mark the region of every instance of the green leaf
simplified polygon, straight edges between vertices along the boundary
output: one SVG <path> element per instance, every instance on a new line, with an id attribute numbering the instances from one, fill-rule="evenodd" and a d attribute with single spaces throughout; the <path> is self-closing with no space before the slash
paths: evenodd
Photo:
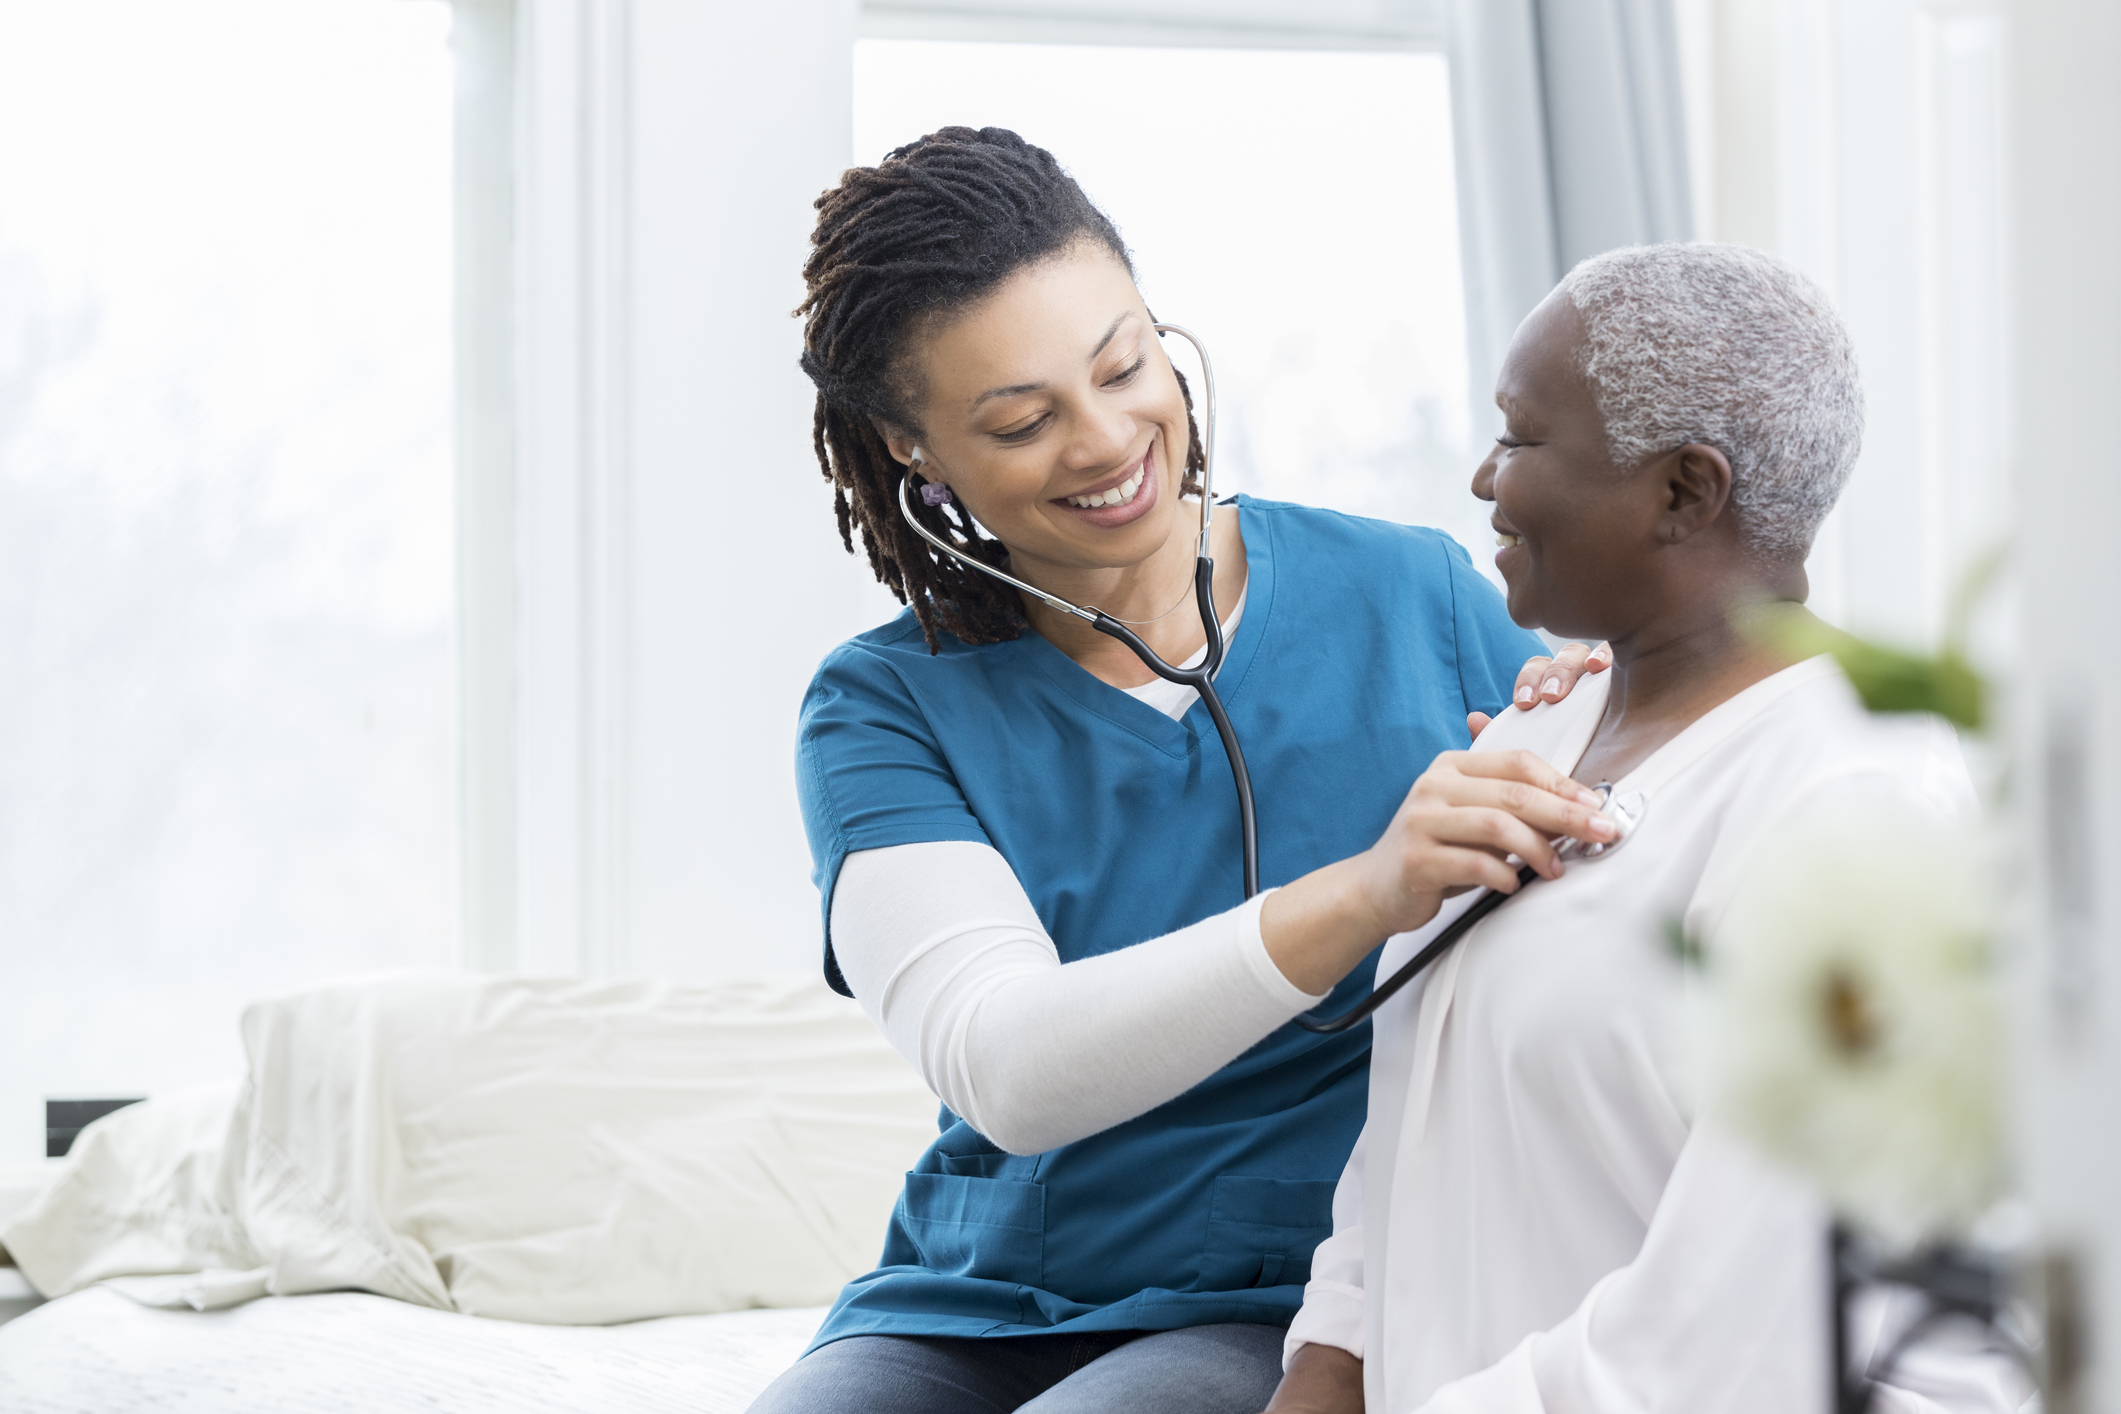
<path id="1" fill-rule="evenodd" d="M 1875 644 L 1830 626 L 1797 606 L 1780 606 L 1758 617 L 1759 631 L 1767 642 L 1788 656 L 1801 659 L 1828 653 L 1834 657 L 1867 708 L 1874 712 L 1919 712 L 1936 714 L 1967 730 L 1981 730 L 1988 717 L 1988 684 L 1955 647 L 1934 655 L 1913 654 Z"/>

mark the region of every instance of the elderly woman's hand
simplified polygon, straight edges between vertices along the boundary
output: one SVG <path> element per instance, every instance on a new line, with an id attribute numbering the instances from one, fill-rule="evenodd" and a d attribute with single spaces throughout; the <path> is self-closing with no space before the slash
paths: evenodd
<path id="1" fill-rule="evenodd" d="M 1590 648 L 1576 642 L 1562 646 L 1552 657 L 1536 655 L 1529 659 L 1520 671 L 1513 692 L 1513 705 L 1520 710 L 1529 710 L 1543 702 L 1556 702 L 1566 697 L 1582 677 L 1606 671 L 1612 665 L 1612 653 L 1609 645 L 1602 643 Z M 1473 712 L 1467 718 L 1469 730 L 1476 738 L 1493 719 L 1486 713 Z"/>
<path id="2" fill-rule="evenodd" d="M 1616 826 L 1598 811 L 1598 797 L 1535 754 L 1520 750 L 1477 753 L 1443 752 L 1415 783 L 1385 831 L 1369 850 L 1306 875 L 1267 898 L 1260 919 L 1261 935 L 1272 960 L 1292 983 L 1312 995 L 1328 990 L 1382 939 L 1426 925 L 1448 897 L 1481 885 L 1509 894 L 1520 888 L 1514 856 L 1546 878 L 1558 877 L 1563 869 L 1551 839 L 1565 835 L 1593 843 L 1612 839 Z"/>

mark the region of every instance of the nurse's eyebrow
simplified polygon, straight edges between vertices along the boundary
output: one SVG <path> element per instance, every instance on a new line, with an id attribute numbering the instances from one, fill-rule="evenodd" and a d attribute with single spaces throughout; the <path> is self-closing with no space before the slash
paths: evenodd
<path id="1" fill-rule="evenodd" d="M 1040 391 L 1049 385 L 1041 382 L 1000 387 L 988 390 L 977 397 L 968 409 L 968 413 L 976 410 L 987 401 L 997 398 L 1014 396 L 1030 392 Z M 1094 360 L 1109 345 L 1121 326 L 1129 318 L 1131 310 L 1117 316 L 1087 356 L 1086 362 Z"/>

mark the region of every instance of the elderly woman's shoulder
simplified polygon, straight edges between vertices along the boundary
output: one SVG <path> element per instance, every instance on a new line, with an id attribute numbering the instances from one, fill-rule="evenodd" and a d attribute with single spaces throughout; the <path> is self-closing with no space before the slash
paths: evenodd
<path id="1" fill-rule="evenodd" d="M 1786 789 L 1798 792 L 1832 781 L 1890 782 L 1953 817 L 1978 810 L 1969 761 L 1957 732 L 1940 718 L 1925 714 L 1869 711 L 1834 661 L 1821 657 L 1793 667 L 1776 676 L 1797 689 L 1782 693 L 1772 712 L 1761 714 L 1760 730 L 1778 743 L 1765 765 Z"/>

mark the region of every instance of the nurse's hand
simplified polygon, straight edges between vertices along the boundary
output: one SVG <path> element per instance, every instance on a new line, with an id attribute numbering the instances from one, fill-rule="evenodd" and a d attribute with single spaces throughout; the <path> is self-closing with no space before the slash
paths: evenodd
<path id="1" fill-rule="evenodd" d="M 1512 894 L 1520 887 L 1513 855 L 1546 878 L 1559 877 L 1563 867 L 1550 840 L 1561 835 L 1598 843 L 1612 839 L 1616 826 L 1598 811 L 1598 797 L 1533 753 L 1521 751 L 1443 752 L 1416 782 L 1383 834 L 1368 851 L 1306 875 L 1269 896 L 1260 915 L 1261 934 L 1269 955 L 1292 983 L 1311 995 L 1325 992 L 1386 937 L 1418 928 L 1434 917 L 1447 897 L 1479 885 Z"/>
<path id="2" fill-rule="evenodd" d="M 1551 657 L 1536 655 L 1528 660 L 1519 673 L 1513 691 L 1513 706 L 1527 711 L 1543 702 L 1556 702 L 1564 699 L 1582 677 L 1606 671 L 1613 664 L 1610 646 L 1602 643 L 1593 647 L 1571 642 L 1562 647 Z M 1473 735 L 1478 736 L 1491 719 L 1487 714 L 1476 712 L 1468 715 L 1468 725 Z"/>

